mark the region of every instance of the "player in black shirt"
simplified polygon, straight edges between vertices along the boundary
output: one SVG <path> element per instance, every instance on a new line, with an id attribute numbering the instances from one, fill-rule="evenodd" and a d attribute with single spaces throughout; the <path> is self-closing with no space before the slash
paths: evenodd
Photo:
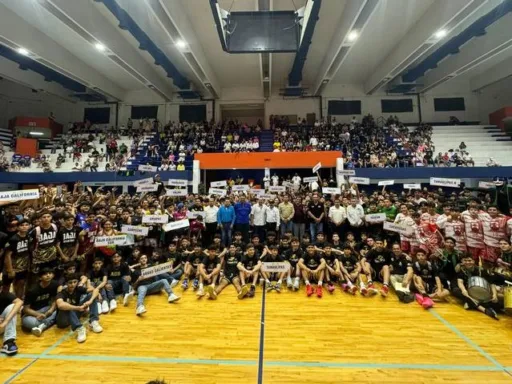
<path id="1" fill-rule="evenodd" d="M 52 223 L 52 215 L 47 211 L 42 213 L 40 220 L 40 225 L 35 227 L 35 229 L 30 233 L 35 242 L 35 248 L 33 253 L 32 266 L 32 273 L 37 274 L 40 268 L 46 267 L 55 268 L 57 259 L 57 251 L 56 247 L 58 230 L 56 225 Z"/>
<path id="2" fill-rule="evenodd" d="M 0 318 L 3 318 L 1 323 L 3 330 L 3 345 L 0 352 L 10 356 L 14 355 L 18 352 L 18 348 L 16 344 L 16 339 L 17 335 L 16 328 L 16 323 L 17 315 L 23 305 L 23 301 L 12 294 L 8 292 L 0 292 Z"/>
<path id="3" fill-rule="evenodd" d="M 280 292 L 282 281 L 285 276 L 286 276 L 286 272 L 280 272 L 282 273 L 274 272 L 266 272 L 262 270 L 261 273 L 262 277 L 265 279 L 266 287 L 267 291 L 274 290 Z M 271 245 L 270 247 L 266 247 L 266 254 L 262 258 L 263 263 L 281 263 L 285 261 L 284 257 L 279 254 L 279 250 L 277 245 Z M 276 285 L 272 284 L 272 281 L 274 281 L 277 280 Z"/>
<path id="4" fill-rule="evenodd" d="M 357 287 L 358 281 L 360 284 L 360 275 L 362 270 L 361 265 L 353 249 L 348 243 L 343 246 L 343 251 L 339 258 L 340 269 L 343 276 L 342 283 L 341 287 L 344 292 L 349 292 L 355 295 L 357 291 Z M 361 292 L 363 295 L 367 295 L 366 287 L 361 283 Z"/>
<path id="5" fill-rule="evenodd" d="M 122 256 L 117 253 L 112 256 L 112 263 L 108 266 L 106 271 L 107 277 L 106 294 L 112 309 L 112 300 L 115 300 L 115 294 L 119 293 L 123 293 L 123 305 L 127 306 L 134 293 L 130 286 L 131 276 L 130 270 L 128 264 L 122 261 Z M 117 302 L 115 306 L 117 308 Z"/>
<path id="6" fill-rule="evenodd" d="M 243 287 L 246 283 L 246 279 L 252 279 L 250 290 L 247 295 L 249 297 L 254 297 L 256 284 L 257 284 L 260 273 L 259 273 L 261 266 L 261 262 L 259 258 L 256 254 L 255 247 L 250 243 L 246 248 L 246 252 L 242 257 L 240 262 L 238 266 L 240 273 L 240 280 Z"/>
<path id="7" fill-rule="evenodd" d="M 378 293 L 373 284 L 373 278 L 379 279 L 383 284 L 380 292 L 383 297 L 386 297 L 389 291 L 389 285 L 390 271 L 389 266 L 391 262 L 391 252 L 384 247 L 384 243 L 382 239 L 375 239 L 375 245 L 366 255 L 361 261 L 362 268 L 368 279 L 368 292 L 372 294 Z"/>
<path id="8" fill-rule="evenodd" d="M 27 235 L 30 228 L 30 223 L 26 220 L 20 220 L 17 225 L 17 233 L 11 237 L 5 247 L 5 264 L 3 274 L 3 281 L 4 291 L 8 291 L 12 282 L 14 286 L 14 292 L 18 298 L 23 298 L 25 290 L 26 281 L 28 273 L 32 243 L 30 236 Z"/>
<path id="9" fill-rule="evenodd" d="M 407 303 L 414 299 L 413 298 L 410 292 L 410 283 L 412 282 L 414 273 L 412 266 L 412 261 L 410 257 L 402 251 L 400 244 L 394 243 L 392 246 L 392 250 L 390 270 L 390 281 L 400 301 Z"/>
<path id="10" fill-rule="evenodd" d="M 222 252 L 220 256 L 219 256 L 214 248 L 210 247 L 208 251 L 208 255 L 203 257 L 201 262 L 198 267 L 199 281 L 199 288 L 197 294 L 197 296 L 201 297 L 205 295 L 204 286 L 205 283 L 210 286 L 214 289 L 218 279 L 220 275 L 221 267 L 222 262 L 220 258 L 224 256 L 225 252 Z M 229 253 L 236 253 L 236 246 L 231 245 L 229 249 Z M 207 298 L 214 299 L 210 293 Z M 208 289 L 207 293 L 212 290 Z"/>
<path id="11" fill-rule="evenodd" d="M 433 307 L 433 300 L 441 300 L 449 295 L 449 291 L 445 288 L 443 286 L 439 277 L 437 269 L 434 264 L 427 260 L 426 252 L 420 249 L 416 253 L 416 257 L 417 261 L 413 263 L 414 278 L 413 278 L 415 289 L 420 293 L 416 295 L 417 302 L 426 309 Z"/>
<path id="12" fill-rule="evenodd" d="M 199 286 L 199 278 L 200 272 L 199 267 L 205 255 L 205 254 L 200 246 L 196 246 L 193 251 L 184 250 L 183 253 L 187 258 L 184 269 L 184 278 L 182 284 L 182 289 L 188 289 L 188 282 L 190 277 L 194 277 L 193 285 L 193 289 L 196 290 Z M 212 250 L 216 251 L 216 247 Z M 210 249 L 212 249 L 211 245 Z"/>
<path id="13" fill-rule="evenodd" d="M 315 247 L 312 243 L 307 245 L 306 252 L 303 257 L 299 259 L 298 266 L 300 270 L 306 285 L 306 293 L 309 298 L 313 293 L 313 289 L 310 283 L 310 280 L 319 282 L 316 289 L 316 293 L 319 298 L 323 297 L 322 296 L 322 287 L 325 270 L 325 260 L 315 251 Z"/>
<path id="14" fill-rule="evenodd" d="M 73 215 L 69 214 L 65 214 L 64 219 L 64 226 L 59 229 L 57 236 L 57 240 L 56 247 L 61 263 L 67 263 L 71 261 L 75 262 L 77 260 L 79 241 L 79 235 L 81 230 L 73 225 L 75 220 Z"/>
<path id="15" fill-rule="evenodd" d="M 178 284 L 180 279 L 183 274 L 183 269 L 182 254 L 177 251 L 177 247 L 174 242 L 169 244 L 168 251 L 163 254 L 163 258 L 168 262 L 171 262 L 171 270 L 168 272 L 172 279 L 170 283 L 172 289 Z"/>
<path id="16" fill-rule="evenodd" d="M 26 295 L 23 310 L 22 327 L 36 336 L 41 336 L 44 331 L 55 324 L 57 314 L 55 301 L 58 291 L 59 284 L 53 279 L 54 275 L 51 269 L 45 268 L 39 271 L 39 283 L 31 288 Z"/>
<path id="17" fill-rule="evenodd" d="M 324 259 L 326 263 L 325 278 L 327 282 L 328 292 L 333 293 L 335 289 L 333 282 L 344 280 L 341 272 L 340 265 L 337 255 L 333 251 L 331 244 L 325 243 L 322 251 Z"/>
<path id="18" fill-rule="evenodd" d="M 297 237 L 291 238 L 291 246 L 283 255 L 285 259 L 290 265 L 290 267 L 287 273 L 287 288 L 291 290 L 292 289 L 296 291 L 299 289 L 300 281 L 300 270 L 297 265 L 300 259 L 304 257 L 304 253 L 300 245 L 300 241 Z"/>
<path id="19" fill-rule="evenodd" d="M 105 314 L 110 312 L 110 310 L 114 310 L 117 308 L 117 304 L 114 299 L 110 304 L 111 308 L 110 309 L 105 286 L 106 288 L 107 282 L 107 274 L 103 267 L 103 262 L 102 258 L 96 257 L 93 262 L 92 268 L 87 275 L 89 283 L 94 288 L 98 289 L 99 293 L 97 300 L 98 310 L 99 315 L 103 313 Z"/>

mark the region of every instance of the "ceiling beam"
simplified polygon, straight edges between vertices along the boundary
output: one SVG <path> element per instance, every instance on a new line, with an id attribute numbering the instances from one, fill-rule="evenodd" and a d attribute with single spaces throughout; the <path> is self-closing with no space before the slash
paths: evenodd
<path id="1" fill-rule="evenodd" d="M 473 77 L 470 81 L 470 88 L 473 92 L 481 90 L 491 85 L 501 81 L 507 78 L 512 77 L 512 56 L 506 59 L 495 65 L 483 73 L 479 75 Z M 512 52 L 508 52 L 511 54 L 512 55 Z M 512 51 L 512 49 L 507 50 Z"/>

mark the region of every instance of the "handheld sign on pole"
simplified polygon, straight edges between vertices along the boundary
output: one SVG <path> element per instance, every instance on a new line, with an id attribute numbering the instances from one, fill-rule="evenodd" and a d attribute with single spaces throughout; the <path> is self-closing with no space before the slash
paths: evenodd
<path id="1" fill-rule="evenodd" d="M 496 188 L 496 184 L 492 182 L 489 182 L 479 181 L 478 187 L 484 189 L 492 189 Z"/>
<path id="2" fill-rule="evenodd" d="M 290 267 L 289 263 L 283 262 L 263 262 L 262 265 L 262 271 L 265 272 L 275 272 L 279 273 L 286 272 L 288 271 Z"/>
<path id="3" fill-rule="evenodd" d="M 265 190 L 261 189 L 252 189 L 251 188 L 250 193 L 256 196 L 260 196 L 265 194 Z"/>
<path id="4" fill-rule="evenodd" d="M 399 224 L 388 222 L 384 222 L 383 225 L 383 229 L 386 230 L 398 233 L 405 236 L 411 236 L 413 232 L 413 228 L 409 226 L 403 224 Z"/>
<path id="5" fill-rule="evenodd" d="M 224 196 L 226 195 L 226 190 L 218 188 L 209 188 L 209 195 L 213 195 Z"/>
<path id="6" fill-rule="evenodd" d="M 188 219 L 197 219 L 197 215 L 198 216 L 200 215 L 204 217 L 204 212 L 198 211 L 187 211 L 187 215 L 186 213 Z"/>
<path id="7" fill-rule="evenodd" d="M 142 218 L 142 223 L 159 224 L 164 224 L 168 222 L 169 216 L 167 215 L 143 215 Z"/>
<path id="8" fill-rule="evenodd" d="M 349 183 L 356 184 L 364 185 L 368 185 L 370 184 L 370 180 L 369 178 L 359 177 L 350 177 L 349 179 Z"/>
<path id="9" fill-rule="evenodd" d="M 247 185 L 235 185 L 232 187 L 232 191 L 248 191 L 249 189 L 249 185 L 245 184 Z"/>
<path id="10" fill-rule="evenodd" d="M 0 192 L 0 201 L 15 201 L 26 200 L 37 199 L 40 197 L 39 190 L 37 189 L 28 189 L 26 190 L 18 190 L 12 191 Z"/>
<path id="11" fill-rule="evenodd" d="M 183 179 L 169 179 L 168 181 L 168 185 L 170 186 L 174 186 L 187 187 L 188 185 L 188 181 Z"/>
<path id="12" fill-rule="evenodd" d="M 224 180 L 222 181 L 215 181 L 210 183 L 210 186 L 214 188 L 225 187 L 227 186 L 227 182 Z"/>
<path id="13" fill-rule="evenodd" d="M 378 182 L 378 186 L 383 186 L 394 185 L 394 180 L 383 180 Z"/>
<path id="14" fill-rule="evenodd" d="M 141 276 L 147 278 L 171 271 L 172 267 L 172 262 L 166 262 L 168 263 L 164 263 L 151 267 L 145 268 L 141 270 Z"/>
<path id="15" fill-rule="evenodd" d="M 384 213 L 377 213 L 375 214 L 369 214 L 365 215 L 365 221 L 371 223 L 380 223 L 386 221 L 386 214 Z"/>
<path id="16" fill-rule="evenodd" d="M 126 245 L 127 241 L 127 237 L 124 233 L 123 235 L 109 236 L 99 236 L 95 238 L 94 246 L 97 247 L 101 247 L 117 245 Z"/>
<path id="17" fill-rule="evenodd" d="M 337 170 L 337 174 L 339 175 L 346 176 L 355 176 L 356 173 L 355 170 Z"/>
<path id="18" fill-rule="evenodd" d="M 314 172 L 312 173 L 316 173 L 322 166 L 321 162 L 318 163 L 314 166 L 312 170 Z"/>
<path id="19" fill-rule="evenodd" d="M 156 172 L 157 172 L 157 168 L 156 166 L 146 165 L 139 165 L 138 167 L 138 171 Z"/>
<path id="20" fill-rule="evenodd" d="M 270 192 L 284 192 L 286 191 L 286 187 L 284 186 L 270 186 L 269 189 Z"/>
<path id="21" fill-rule="evenodd" d="M 263 194 L 259 196 L 260 198 L 269 200 L 271 199 L 275 199 L 276 196 L 272 194 Z"/>
<path id="22" fill-rule="evenodd" d="M 138 226 L 127 225 L 123 225 L 121 229 L 121 232 L 126 234 L 130 234 L 140 236 L 147 236 L 148 234 L 149 229 L 148 227 Z"/>
<path id="23" fill-rule="evenodd" d="M 166 196 L 187 196 L 188 194 L 188 190 L 186 189 L 167 189 L 166 192 Z"/>
<path id="24" fill-rule="evenodd" d="M 141 179 L 134 182 L 133 185 L 136 187 L 148 184 L 152 184 L 154 180 L 150 176 L 150 178 Z"/>
<path id="25" fill-rule="evenodd" d="M 177 221 L 168 223 L 161 227 L 165 232 L 167 232 L 180 229 L 183 228 L 189 227 L 190 224 L 188 219 L 184 219 Z"/>
<path id="26" fill-rule="evenodd" d="M 156 192 L 158 189 L 158 185 L 156 184 L 149 184 L 145 185 L 141 185 L 137 187 L 136 191 L 137 193 L 146 192 Z"/>
<path id="27" fill-rule="evenodd" d="M 327 187 L 323 187 L 322 190 L 323 193 L 328 194 L 341 194 L 341 189 L 339 188 Z"/>
<path id="28" fill-rule="evenodd" d="M 415 190 L 421 190 L 421 184 L 415 183 L 413 184 L 404 184 L 404 189 Z"/>
<path id="29" fill-rule="evenodd" d="M 312 176 L 314 177 L 307 177 L 303 179 L 304 184 L 305 183 L 310 183 L 315 182 L 319 179 L 318 178 L 317 176 Z"/>
<path id="30" fill-rule="evenodd" d="M 430 180 L 430 185 L 435 186 L 446 187 L 450 187 L 459 188 L 462 180 L 458 179 L 446 178 L 441 178 L 431 177 Z"/>

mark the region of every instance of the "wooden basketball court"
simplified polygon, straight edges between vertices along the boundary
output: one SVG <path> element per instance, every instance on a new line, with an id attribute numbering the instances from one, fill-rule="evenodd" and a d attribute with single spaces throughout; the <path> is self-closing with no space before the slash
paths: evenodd
<path id="1" fill-rule="evenodd" d="M 261 328 L 263 296 L 260 288 L 255 299 L 237 300 L 233 287 L 228 287 L 216 301 L 197 300 L 192 290 L 185 292 L 177 304 L 167 304 L 165 295 L 147 298 L 147 314 L 142 318 L 135 316 L 135 302 L 127 308 L 119 307 L 115 314 L 103 315 L 100 320 L 105 331 L 100 335 L 88 332 L 88 340 L 79 346 L 72 333 L 52 327 L 39 338 L 20 332 L 18 342 L 20 353 L 13 358 L 1 357 L 0 381 L 7 383 L 141 383 L 156 379 L 164 379 L 168 383 L 304 383 L 475 383 L 512 383 L 512 319 L 502 316 L 499 323 L 479 313 L 466 311 L 457 304 L 438 304 L 433 310 L 425 311 L 415 303 L 406 305 L 398 302 L 395 296 L 365 298 L 358 295 L 353 297 L 338 291 L 321 299 L 305 296 L 303 289 L 299 292 L 267 293 L 264 300 L 263 333 Z"/>

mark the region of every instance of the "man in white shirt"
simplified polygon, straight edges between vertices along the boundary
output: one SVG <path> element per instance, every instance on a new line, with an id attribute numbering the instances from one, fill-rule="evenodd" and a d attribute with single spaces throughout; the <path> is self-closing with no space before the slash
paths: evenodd
<path id="1" fill-rule="evenodd" d="M 210 199 L 207 206 L 204 209 L 204 221 L 206 228 L 204 235 L 204 243 L 209 244 L 213 243 L 213 239 L 217 231 L 218 224 L 217 219 L 217 215 L 219 208 L 215 204 L 214 199 Z"/>
<path id="2" fill-rule="evenodd" d="M 277 174 L 274 174 L 271 179 L 272 179 L 272 185 L 274 186 L 278 186 L 279 184 L 279 176 L 278 178 Z"/>
<path id="3" fill-rule="evenodd" d="M 265 235 L 266 213 L 267 206 L 263 203 L 263 199 L 259 198 L 257 204 L 253 205 L 251 209 L 250 219 L 250 223 L 253 228 L 253 234 L 257 234 L 261 240 L 265 239 Z"/>
<path id="4" fill-rule="evenodd" d="M 350 227 L 351 231 L 353 232 L 356 239 L 359 239 L 361 230 L 364 224 L 364 219 L 365 215 L 363 207 L 359 204 L 357 198 L 353 197 L 351 200 L 351 204 L 346 208 L 347 217 Z"/>
<path id="5" fill-rule="evenodd" d="M 336 199 L 334 206 L 329 207 L 328 217 L 331 228 L 331 234 L 337 233 L 341 239 L 342 237 L 343 227 L 347 218 L 346 210 L 340 203 L 339 199 Z"/>
<path id="6" fill-rule="evenodd" d="M 318 146 L 318 139 L 314 136 L 313 135 L 310 139 L 310 145 L 312 145 L 314 147 Z"/>
<path id="7" fill-rule="evenodd" d="M 275 206 L 275 202 L 272 198 L 269 201 L 269 207 L 268 205 L 265 212 L 266 228 L 268 234 L 268 231 L 274 231 L 277 233 L 278 230 L 280 225 L 280 216 L 279 209 Z"/>
<path id="8" fill-rule="evenodd" d="M 300 176 L 296 173 L 295 174 L 292 178 L 293 190 L 295 191 L 299 191 L 302 180 Z"/>
<path id="9" fill-rule="evenodd" d="M 270 177 L 266 175 L 263 179 L 264 188 L 267 189 L 270 187 Z"/>

